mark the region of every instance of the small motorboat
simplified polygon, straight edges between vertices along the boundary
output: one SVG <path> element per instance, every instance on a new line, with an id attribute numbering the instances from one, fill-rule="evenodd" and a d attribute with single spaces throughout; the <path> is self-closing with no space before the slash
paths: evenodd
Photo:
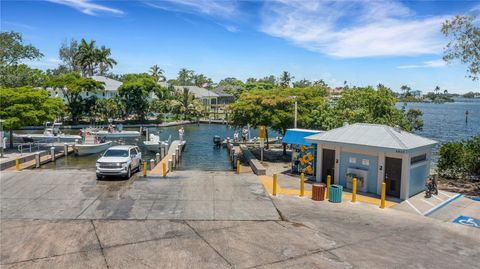
<path id="1" fill-rule="evenodd" d="M 98 130 L 92 129 L 91 132 L 92 135 L 95 135 L 101 138 L 126 138 L 139 137 L 142 133 L 138 131 L 127 131 L 123 130 L 123 126 L 122 124 L 118 124 L 117 126 L 110 124 L 107 130 Z"/>
<path id="2" fill-rule="evenodd" d="M 78 139 L 81 139 L 81 136 L 77 135 L 72 135 L 64 134 L 60 129 L 61 123 L 55 122 L 51 123 L 46 121 L 44 124 L 44 132 L 41 134 L 13 134 L 13 137 L 21 139 L 25 142 L 41 141 L 46 142 L 72 142 Z"/>
<path id="3" fill-rule="evenodd" d="M 168 144 L 169 146 L 171 139 L 171 135 L 168 140 L 164 141 L 162 141 L 160 140 L 160 136 L 152 134 L 149 135 L 149 140 L 147 141 L 143 141 L 144 146 L 150 151 L 155 152 L 160 152 L 162 146 L 168 148 Z"/>
<path id="4" fill-rule="evenodd" d="M 81 156 L 100 153 L 104 151 L 112 146 L 112 141 L 105 141 L 103 138 L 99 139 L 95 136 L 88 134 L 85 135 L 85 140 L 81 143 L 79 143 L 78 139 L 77 141 L 74 145 L 74 149 L 77 155 Z"/>

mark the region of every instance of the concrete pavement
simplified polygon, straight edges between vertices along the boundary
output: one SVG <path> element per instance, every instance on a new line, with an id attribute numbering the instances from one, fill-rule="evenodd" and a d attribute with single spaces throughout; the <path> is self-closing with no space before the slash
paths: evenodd
<path id="1" fill-rule="evenodd" d="M 250 174 L 236 175 L 230 172 L 175 171 L 168 185 L 159 180 L 136 178 L 121 182 L 113 181 L 96 182 L 92 171 L 68 171 L 56 171 L 1 173 L 2 217 L 0 224 L 0 263 L 2 268 L 461 268 L 477 268 L 480 263 L 480 234 L 477 229 L 391 209 L 380 209 L 376 206 L 362 203 L 352 204 L 348 202 L 337 204 L 290 196 L 268 197 L 264 192 L 256 177 Z M 43 219 L 34 219 L 36 215 Z"/>

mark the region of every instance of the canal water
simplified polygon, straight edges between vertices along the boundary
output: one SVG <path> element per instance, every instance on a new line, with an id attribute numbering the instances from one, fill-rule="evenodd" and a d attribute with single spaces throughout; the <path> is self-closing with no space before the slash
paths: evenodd
<path id="1" fill-rule="evenodd" d="M 182 156 L 182 162 L 181 169 L 218 170 L 231 170 L 232 166 L 230 162 L 227 150 L 222 147 L 215 147 L 213 143 L 213 138 L 216 134 L 223 138 L 228 137 L 233 138 L 235 129 L 227 125 L 213 124 L 188 124 L 183 126 L 185 131 L 184 136 L 187 143 Z M 70 169 L 74 168 L 81 169 L 95 169 L 95 163 L 100 154 L 84 156 L 79 157 L 71 155 L 66 158 L 60 158 L 54 163 L 48 163 L 41 168 L 49 169 L 53 168 L 58 169 Z M 146 138 L 143 136 L 136 138 L 113 140 L 114 144 L 119 144 L 138 145 L 142 151 L 142 159 L 155 159 L 155 153 L 144 149 L 142 141 Z M 178 131 L 181 126 L 172 126 L 174 127 L 149 128 L 149 133 L 160 135 L 160 140 L 166 140 L 171 134 L 172 140 L 178 139 Z M 259 135 L 257 129 L 251 129 L 251 137 Z M 80 130 L 64 130 L 65 133 L 77 134 Z M 269 132 L 269 135 L 276 136 L 274 132 Z M 139 130 L 135 129 L 124 128 L 127 130 Z"/>

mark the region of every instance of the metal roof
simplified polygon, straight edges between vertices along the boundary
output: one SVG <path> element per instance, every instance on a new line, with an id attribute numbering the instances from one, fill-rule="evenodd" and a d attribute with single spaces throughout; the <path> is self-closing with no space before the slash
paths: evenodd
<path id="1" fill-rule="evenodd" d="M 92 76 L 91 78 L 96 81 L 105 83 L 104 84 L 104 90 L 107 91 L 117 91 L 118 89 L 122 84 L 122 82 L 103 76 Z"/>
<path id="2" fill-rule="evenodd" d="M 176 90 L 180 92 L 183 91 L 184 87 L 188 89 L 190 93 L 194 94 L 194 96 L 198 98 L 213 97 L 219 97 L 219 95 L 215 93 L 204 88 L 203 88 L 196 86 L 174 86 Z"/>
<path id="3" fill-rule="evenodd" d="M 295 144 L 309 146 L 311 145 L 311 143 L 306 141 L 305 140 L 304 138 L 311 135 L 321 133 L 322 131 L 315 130 L 301 129 L 287 129 L 285 135 L 282 140 L 282 143 L 291 144 Z"/>
<path id="4" fill-rule="evenodd" d="M 305 138 L 306 141 L 318 144 L 334 144 L 342 146 L 348 145 L 352 146 L 368 148 L 376 148 L 407 151 L 423 147 L 431 147 L 437 143 L 436 141 L 426 138 L 395 128 L 389 126 L 376 124 L 356 123 L 357 124 L 348 125 L 318 134 L 312 135 Z"/>

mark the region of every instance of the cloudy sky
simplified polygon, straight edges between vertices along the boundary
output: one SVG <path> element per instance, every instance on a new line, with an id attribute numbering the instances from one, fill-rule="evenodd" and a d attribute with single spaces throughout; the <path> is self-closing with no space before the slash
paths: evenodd
<path id="1" fill-rule="evenodd" d="M 150 66 L 157 64 L 165 70 L 168 78 L 173 78 L 181 67 L 185 67 L 207 75 L 217 81 L 228 76 L 244 79 L 251 77 L 261 77 L 273 74 L 278 76 L 283 70 L 290 71 L 298 79 L 324 80 L 333 86 L 342 85 L 346 80 L 349 85 L 374 85 L 382 83 L 397 90 L 403 83 L 421 91 L 429 91 L 437 85 L 452 92 L 480 91 L 480 83 L 466 78 L 466 66 L 456 63 L 447 65 L 441 60 L 443 48 L 447 42 L 440 32 L 442 22 L 457 14 L 469 14 L 478 15 L 480 11 L 480 1 L 364 1 L 360 0 L 342 1 L 277 0 L 261 1 L 151 0 L 98 1 L 82 0 L 48 0 L 24 1 L 7 0 L 1 2 L 1 31 L 13 30 L 22 33 L 26 42 L 34 44 L 46 55 L 43 59 L 29 64 L 44 69 L 58 66 L 58 49 L 61 43 L 69 39 L 95 39 L 97 43 L 112 48 L 113 56 L 120 63 L 114 68 L 115 73 L 146 72 Z"/>

